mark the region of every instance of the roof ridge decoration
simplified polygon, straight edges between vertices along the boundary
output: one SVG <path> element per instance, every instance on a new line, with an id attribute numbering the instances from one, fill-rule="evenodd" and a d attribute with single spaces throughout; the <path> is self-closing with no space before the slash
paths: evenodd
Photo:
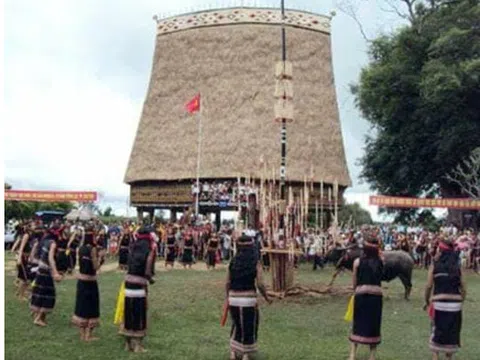
<path id="1" fill-rule="evenodd" d="M 233 8 L 208 10 L 180 15 L 167 18 L 161 19 L 156 16 L 154 18 L 157 24 L 157 34 L 158 36 L 175 32 L 196 28 L 226 25 L 239 24 L 282 25 L 282 18 L 280 9 L 266 8 L 257 8 L 235 7 Z M 285 12 L 285 22 L 286 26 L 297 27 L 330 34 L 330 24 L 331 18 L 327 16 L 304 11 L 287 9 Z"/>

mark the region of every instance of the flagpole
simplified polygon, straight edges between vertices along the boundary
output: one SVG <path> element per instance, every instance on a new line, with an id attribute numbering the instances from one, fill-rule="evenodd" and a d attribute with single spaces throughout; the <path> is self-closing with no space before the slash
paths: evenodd
<path id="1" fill-rule="evenodd" d="M 197 190 L 196 195 L 196 199 L 195 210 L 196 220 L 198 220 L 199 212 L 199 201 L 200 185 L 199 181 L 200 175 L 200 168 L 201 152 L 201 148 L 202 126 L 202 113 L 203 109 L 202 98 L 204 97 L 200 97 L 200 110 L 198 114 L 198 137 L 197 160 L 196 183 Z"/>

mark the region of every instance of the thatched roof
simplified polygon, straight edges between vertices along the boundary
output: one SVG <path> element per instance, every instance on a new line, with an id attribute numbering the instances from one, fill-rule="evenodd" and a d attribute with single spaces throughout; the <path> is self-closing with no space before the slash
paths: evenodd
<path id="1" fill-rule="evenodd" d="M 163 33 L 160 26 L 177 23 L 172 18 L 159 22 L 150 83 L 125 178 L 126 183 L 147 180 L 167 180 L 196 178 L 197 141 L 197 121 L 195 116 L 185 114 L 184 105 L 200 91 L 202 97 L 203 138 L 202 143 L 201 178 L 228 178 L 251 175 L 260 178 L 262 169 L 261 158 L 266 162 L 269 174 L 280 165 L 280 125 L 274 121 L 275 64 L 281 57 L 280 26 L 264 21 L 253 23 L 231 18 L 231 25 L 216 25 L 212 19 L 218 11 L 212 10 L 201 14 L 187 15 L 180 19 L 183 25 L 170 26 L 171 31 Z M 319 16 L 323 24 L 316 23 L 316 29 L 299 22 L 287 27 L 287 59 L 293 63 L 293 77 L 295 121 L 287 126 L 287 180 L 301 181 L 313 171 L 315 181 L 333 183 L 336 178 L 341 186 L 351 185 L 347 168 L 338 114 L 333 75 L 329 29 L 327 18 Z M 210 23 L 195 27 L 190 27 L 189 16 L 209 18 Z M 277 16 L 279 10 L 268 9 Z"/>

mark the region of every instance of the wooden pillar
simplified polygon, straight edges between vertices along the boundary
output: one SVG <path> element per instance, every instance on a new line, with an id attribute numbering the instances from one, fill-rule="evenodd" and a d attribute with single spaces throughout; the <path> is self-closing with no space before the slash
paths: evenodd
<path id="1" fill-rule="evenodd" d="M 175 208 L 171 208 L 170 211 L 170 221 L 172 222 L 176 222 L 177 210 Z"/>
<path id="2" fill-rule="evenodd" d="M 215 212 L 215 219 L 216 231 L 218 232 L 220 230 L 221 224 L 221 210 L 219 209 L 218 208 Z"/>
<path id="3" fill-rule="evenodd" d="M 154 214 L 155 210 L 154 208 L 150 208 L 148 209 L 149 219 L 150 222 L 153 226 L 154 220 Z"/>
<path id="4" fill-rule="evenodd" d="M 248 217 L 248 225 L 247 223 L 248 228 L 253 229 L 257 229 L 258 227 L 258 221 L 257 223 L 258 218 L 256 202 L 256 195 L 251 193 L 248 197 L 247 207 Z"/>
<path id="5" fill-rule="evenodd" d="M 136 208 L 137 212 L 137 221 L 139 224 L 142 220 L 143 222 L 143 208 L 139 207 Z"/>

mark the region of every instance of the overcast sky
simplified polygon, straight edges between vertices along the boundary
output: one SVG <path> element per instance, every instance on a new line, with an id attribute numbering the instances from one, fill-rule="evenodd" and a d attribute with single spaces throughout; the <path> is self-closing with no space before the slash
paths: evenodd
<path id="1" fill-rule="evenodd" d="M 178 0 L 170 2 L 155 0 L 5 0 L 5 22 L 5 115 L 4 126 L 5 180 L 18 189 L 61 190 L 96 190 L 102 194 L 102 205 L 111 204 L 118 215 L 125 212 L 129 186 L 122 183 L 149 80 L 155 37 L 154 13 L 165 16 L 211 8 L 239 5 L 274 5 L 281 2 L 263 1 L 215 1 Z M 360 184 L 358 177 L 360 170 L 356 163 L 362 152 L 365 135 L 369 128 L 356 109 L 347 85 L 358 80 L 360 69 L 367 63 L 366 44 L 355 22 L 338 9 L 332 24 L 332 49 L 336 88 L 346 155 L 353 186 L 348 191 L 347 200 L 360 202 L 367 209 L 369 188 L 367 184 Z M 399 19 L 381 9 L 380 0 L 357 0 L 358 17 L 370 37 L 382 31 L 388 32 L 400 24 Z M 286 1 L 286 7 L 326 14 L 336 8 L 334 1 Z M 377 219 L 375 208 L 369 209 Z"/>

